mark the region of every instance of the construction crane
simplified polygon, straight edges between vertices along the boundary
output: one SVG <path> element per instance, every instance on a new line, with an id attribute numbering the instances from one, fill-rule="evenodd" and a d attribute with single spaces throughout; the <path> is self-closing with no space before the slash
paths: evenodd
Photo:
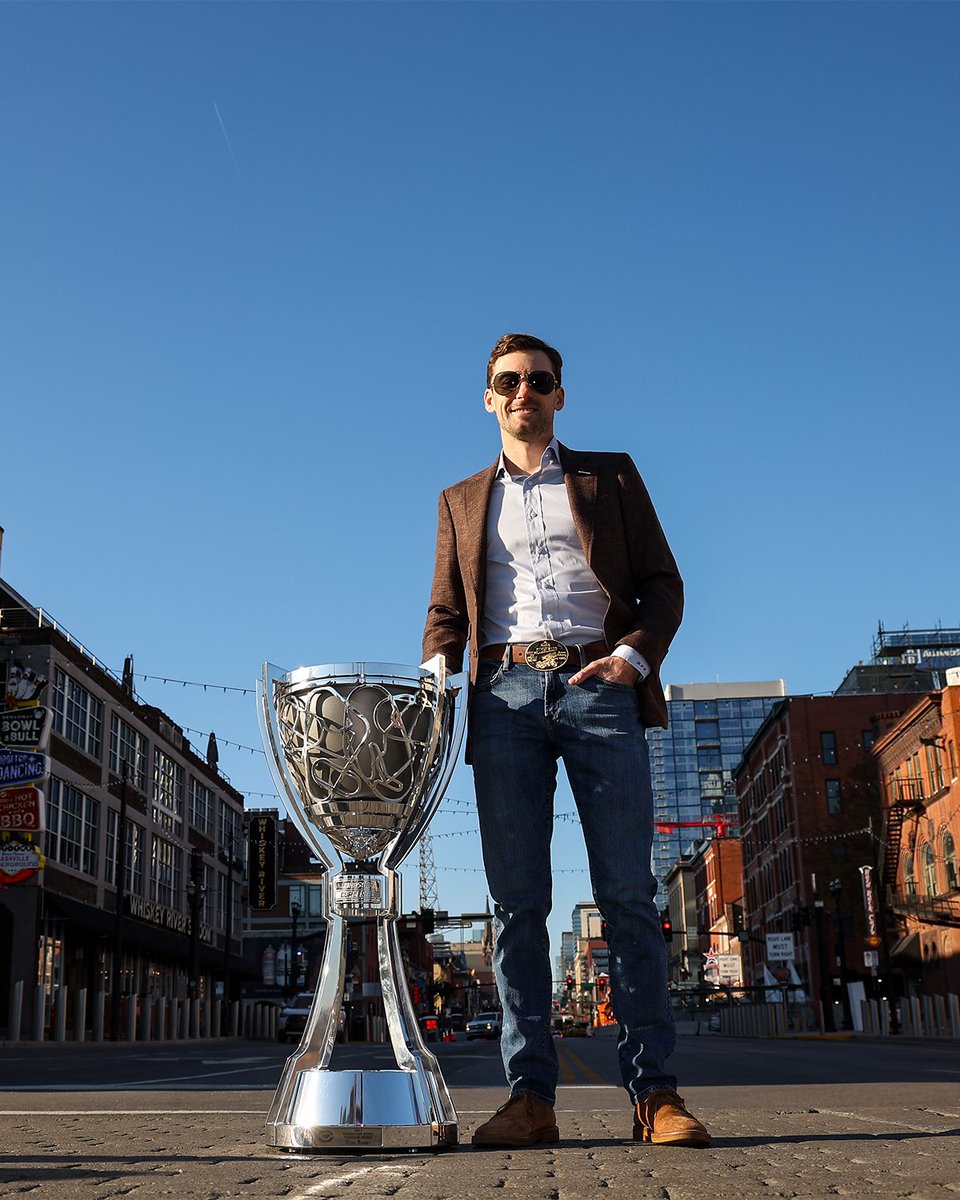
<path id="1" fill-rule="evenodd" d="M 655 822 L 655 832 L 660 833 L 671 834 L 682 828 L 713 828 L 716 838 L 723 838 L 729 835 L 730 830 L 738 828 L 738 822 L 736 818 L 729 816 L 718 816 L 696 820 L 682 820 L 660 821 Z"/>
<path id="2" fill-rule="evenodd" d="M 421 913 L 426 909 L 435 911 L 439 908 L 436 870 L 434 858 L 432 835 L 427 831 L 421 838 L 419 846 L 419 900 Z"/>

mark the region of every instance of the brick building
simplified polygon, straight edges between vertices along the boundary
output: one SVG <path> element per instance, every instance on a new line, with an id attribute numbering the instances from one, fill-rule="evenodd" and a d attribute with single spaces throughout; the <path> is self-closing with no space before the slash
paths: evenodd
<path id="1" fill-rule="evenodd" d="M 217 769 L 214 743 L 201 754 L 167 713 L 141 702 L 134 693 L 132 667 L 119 679 L 46 614 L 0 580 L 0 686 L 7 712 L 17 709 L 23 679 L 33 679 L 41 709 L 51 710 L 38 752 L 46 756 L 49 777 L 38 783 L 44 797 L 42 826 L 37 835 L 46 866 L 24 880 L 6 874 L 0 891 L 0 1025 L 7 1025 L 13 991 L 22 990 L 21 1033 L 49 1027 L 55 1003 L 69 1011 L 68 1029 L 84 1018 L 91 1033 L 97 995 L 105 993 L 171 1000 L 207 999 L 224 990 L 231 994 L 244 976 L 240 937 L 244 876 L 243 797 Z M 91 998 L 85 1012 L 75 1004 L 82 994 Z"/>
<path id="2" fill-rule="evenodd" d="M 878 949 L 868 938 L 861 867 L 877 867 L 881 811 L 878 775 L 871 748 L 916 699 L 908 693 L 790 697 L 777 704 L 744 751 L 743 760 L 734 773 L 742 836 L 745 940 L 743 944 L 745 984 L 761 986 L 774 980 L 800 982 L 805 994 L 818 1000 L 826 1027 L 850 1018 L 849 989 L 843 984 L 862 983 L 868 995 L 879 989 L 868 957 Z M 766 934 L 793 933 L 796 947 L 792 970 L 784 960 L 767 961 Z"/>
<path id="3" fill-rule="evenodd" d="M 737 836 L 705 840 L 698 849 L 692 861 L 697 918 L 698 947 L 705 965 L 703 976 L 704 982 L 723 986 L 736 987 L 743 983 L 741 944 L 737 936 L 742 921 L 743 887 L 742 842 Z"/>
<path id="4" fill-rule="evenodd" d="M 873 747 L 882 782 L 885 815 L 882 878 L 885 904 L 894 924 L 889 948 L 892 958 L 905 975 L 909 991 L 914 994 L 960 993 L 960 879 L 957 848 L 960 843 L 960 669 L 947 672 L 948 687 L 920 698 Z"/>

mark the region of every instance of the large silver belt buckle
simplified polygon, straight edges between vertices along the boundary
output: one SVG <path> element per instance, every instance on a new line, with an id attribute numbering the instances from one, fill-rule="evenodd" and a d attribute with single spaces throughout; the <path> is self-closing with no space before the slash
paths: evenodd
<path id="1" fill-rule="evenodd" d="M 536 670 L 546 672 L 552 672 L 560 669 L 568 662 L 570 655 L 569 650 L 564 644 L 552 639 L 545 639 L 531 644 L 527 647 L 525 658 L 526 664 Z"/>

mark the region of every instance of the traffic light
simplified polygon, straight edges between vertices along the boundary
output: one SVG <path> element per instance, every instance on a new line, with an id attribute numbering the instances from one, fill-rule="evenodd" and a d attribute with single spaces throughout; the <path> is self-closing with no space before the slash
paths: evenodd
<path id="1" fill-rule="evenodd" d="M 567 989 L 572 989 L 575 981 L 573 975 L 567 975 L 565 981 Z"/>
<path id="2" fill-rule="evenodd" d="M 792 917 L 792 928 L 794 932 L 800 932 L 811 924 L 811 916 L 809 907 L 803 906 L 798 906 L 793 910 Z"/>
<path id="3" fill-rule="evenodd" d="M 661 917 L 661 925 L 663 936 L 666 943 L 672 941 L 673 934 L 672 929 L 672 923 L 666 909 Z"/>

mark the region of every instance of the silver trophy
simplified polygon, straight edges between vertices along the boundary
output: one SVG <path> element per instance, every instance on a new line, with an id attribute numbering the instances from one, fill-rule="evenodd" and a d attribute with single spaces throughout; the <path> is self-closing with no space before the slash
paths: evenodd
<path id="1" fill-rule="evenodd" d="M 426 669 L 374 663 L 344 663 L 301 668 L 288 673 L 264 664 L 259 707 L 261 730 L 269 764 L 278 788 L 288 798 L 288 815 L 326 868 L 323 892 L 327 932 L 316 994 L 298 1050 L 288 1059 L 267 1118 L 271 1145 L 293 1150 L 438 1149 L 457 1144 L 457 1115 L 434 1056 L 424 1045 L 409 995 L 396 929 L 400 898 L 399 868 L 432 818 L 452 773 L 464 727 L 464 706 L 456 702 L 458 692 L 439 657 Z M 386 1070 L 330 1069 L 342 1000 L 345 974 L 345 923 L 351 919 L 376 919 L 381 992 L 396 1067 Z"/>

